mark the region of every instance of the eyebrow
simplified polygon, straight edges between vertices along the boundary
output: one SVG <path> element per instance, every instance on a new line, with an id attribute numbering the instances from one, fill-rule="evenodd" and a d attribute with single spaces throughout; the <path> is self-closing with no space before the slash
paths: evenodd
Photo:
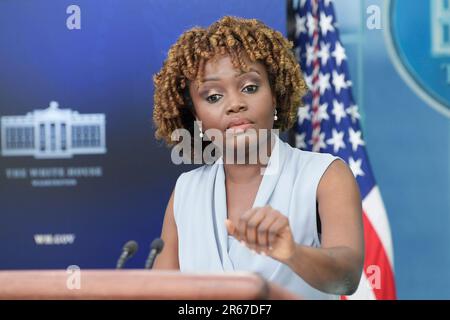
<path id="1" fill-rule="evenodd" d="M 251 69 L 247 72 L 245 72 L 241 71 L 240 73 L 236 73 L 235 78 L 236 78 L 248 73 L 253 72 L 258 73 L 256 74 L 261 75 L 260 72 L 253 68 L 249 68 Z M 216 77 L 207 77 L 209 78 L 204 78 L 202 82 L 213 81 L 218 81 L 222 78 Z"/>

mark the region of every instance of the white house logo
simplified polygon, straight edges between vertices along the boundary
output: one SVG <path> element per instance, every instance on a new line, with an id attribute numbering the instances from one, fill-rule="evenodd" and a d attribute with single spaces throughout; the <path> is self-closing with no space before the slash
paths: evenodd
<path id="1" fill-rule="evenodd" d="M 431 106 L 446 116 L 450 117 L 450 0 L 431 0 L 427 1 L 419 0 L 402 1 L 392 0 L 387 0 L 385 10 L 385 37 L 388 49 L 395 66 L 402 77 L 413 89 L 417 94 Z"/>
<path id="2" fill-rule="evenodd" d="M 51 158 L 70 158 L 74 155 L 85 154 L 101 154 L 106 153 L 105 134 L 105 114 L 80 114 L 76 111 L 68 109 L 59 109 L 58 102 L 52 101 L 47 109 L 30 112 L 23 116 L 1 116 L 1 152 L 2 156 L 33 156 L 40 159 Z"/>

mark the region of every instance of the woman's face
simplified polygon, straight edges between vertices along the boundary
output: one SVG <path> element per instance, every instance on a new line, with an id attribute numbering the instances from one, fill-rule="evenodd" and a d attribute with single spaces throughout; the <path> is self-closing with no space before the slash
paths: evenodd
<path id="1" fill-rule="evenodd" d="M 191 98 L 193 102 L 197 120 L 201 121 L 202 131 L 214 128 L 223 133 L 225 143 L 228 145 L 232 137 L 234 149 L 247 141 L 251 144 L 256 142 L 254 133 L 262 129 L 269 130 L 273 128 L 275 105 L 275 98 L 272 93 L 267 73 L 263 64 L 259 62 L 251 62 L 248 58 L 244 60 L 250 69 L 248 73 L 234 68 L 229 56 L 221 56 L 216 59 L 209 60 L 205 65 L 203 83 L 191 82 L 189 89 Z"/>

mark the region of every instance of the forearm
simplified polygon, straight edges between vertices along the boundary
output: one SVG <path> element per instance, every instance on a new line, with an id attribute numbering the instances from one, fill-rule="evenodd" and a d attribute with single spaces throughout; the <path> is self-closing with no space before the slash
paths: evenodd
<path id="1" fill-rule="evenodd" d="M 296 245 L 293 255 L 288 259 L 282 262 L 287 265 L 304 280 L 313 287 L 324 292 L 340 295 L 348 295 L 353 293 L 356 289 L 359 283 L 362 269 L 362 260 L 355 251 L 347 247 L 319 248 L 314 248 L 301 245 Z"/>

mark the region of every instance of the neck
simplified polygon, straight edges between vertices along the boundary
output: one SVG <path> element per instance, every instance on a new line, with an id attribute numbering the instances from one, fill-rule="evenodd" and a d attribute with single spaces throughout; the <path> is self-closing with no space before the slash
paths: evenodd
<path id="1" fill-rule="evenodd" d="M 267 167 L 267 163 L 261 163 L 259 156 L 257 158 L 257 164 L 230 164 L 224 163 L 224 168 L 225 176 L 227 181 L 236 184 L 245 184 L 250 183 L 261 180 L 263 175 L 263 168 Z M 271 156 L 275 141 L 270 140 L 260 146 L 260 148 L 264 148 L 267 150 L 269 159 Z M 267 149 L 267 145 L 271 146 Z"/>
<path id="2" fill-rule="evenodd" d="M 259 164 L 251 164 L 253 165 L 245 164 L 224 164 L 224 168 L 225 176 L 228 182 L 235 184 L 244 184 L 251 183 L 258 180 L 262 177 L 261 170 L 263 166 Z"/>

